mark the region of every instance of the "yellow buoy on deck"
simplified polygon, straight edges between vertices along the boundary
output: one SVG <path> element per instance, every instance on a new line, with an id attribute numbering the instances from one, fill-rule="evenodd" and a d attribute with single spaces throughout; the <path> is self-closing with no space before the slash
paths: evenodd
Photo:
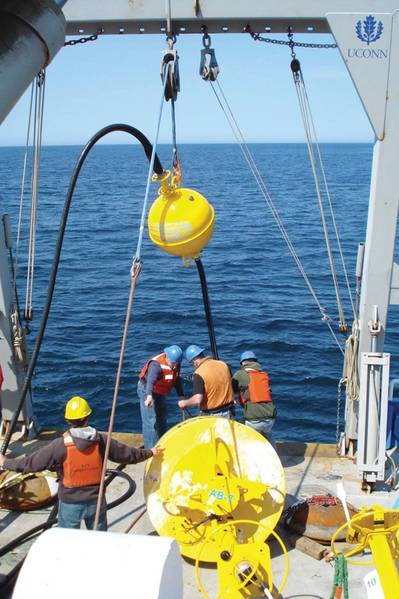
<path id="1" fill-rule="evenodd" d="M 283 509 L 285 497 L 285 479 L 283 467 L 273 447 L 254 429 L 234 421 L 218 417 L 200 417 L 187 420 L 168 431 L 160 440 L 160 445 L 165 448 L 163 456 L 149 461 L 145 470 L 144 491 L 147 502 L 148 513 L 152 523 L 159 534 L 173 537 L 178 541 L 182 555 L 195 559 L 200 556 L 201 561 L 216 562 L 219 557 L 222 537 L 226 534 L 222 525 L 233 521 L 240 521 L 238 533 L 240 543 L 261 543 L 275 527 Z M 205 542 L 207 551 L 200 551 Z"/>
<path id="2" fill-rule="evenodd" d="M 212 236 L 214 225 L 214 209 L 204 196 L 194 190 L 179 187 L 169 182 L 170 172 L 167 171 L 161 181 L 158 197 L 151 206 L 148 217 L 149 234 L 152 241 L 163 251 L 183 258 L 197 258 Z"/>

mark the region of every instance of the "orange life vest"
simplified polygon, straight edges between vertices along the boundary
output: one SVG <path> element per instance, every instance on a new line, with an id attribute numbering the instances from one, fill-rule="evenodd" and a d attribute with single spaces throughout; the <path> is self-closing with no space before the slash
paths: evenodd
<path id="1" fill-rule="evenodd" d="M 66 432 L 64 435 L 64 443 L 66 447 L 67 454 L 63 464 L 63 485 L 67 488 L 75 488 L 99 484 L 101 479 L 103 460 L 100 453 L 98 440 L 92 444 L 87 450 L 81 450 L 76 447 L 70 433 Z"/>
<path id="2" fill-rule="evenodd" d="M 259 371 L 245 366 L 244 370 L 249 374 L 249 382 L 248 389 L 250 401 L 252 403 L 265 403 L 272 402 L 272 399 L 269 381 L 269 377 L 267 373 L 263 371 Z M 240 404 L 245 407 L 245 399 L 240 392 Z"/>
<path id="3" fill-rule="evenodd" d="M 167 354 L 163 353 L 149 359 L 145 364 L 139 374 L 139 378 L 141 379 L 145 377 L 147 373 L 150 362 L 155 361 L 159 363 L 162 371 L 162 378 L 156 381 L 153 387 L 153 392 L 160 395 L 164 396 L 169 394 L 173 387 L 177 378 L 179 377 L 180 369 L 180 365 L 176 365 L 174 369 L 168 365 L 166 355 Z"/>

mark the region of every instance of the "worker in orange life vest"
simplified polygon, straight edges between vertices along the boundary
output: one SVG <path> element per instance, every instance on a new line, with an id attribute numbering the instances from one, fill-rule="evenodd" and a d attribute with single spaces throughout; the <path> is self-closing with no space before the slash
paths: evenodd
<path id="1" fill-rule="evenodd" d="M 242 353 L 240 357 L 241 368 L 233 375 L 233 385 L 235 389 L 239 394 L 239 400 L 244 410 L 245 423 L 259 432 L 274 445 L 272 437 L 272 428 L 274 424 L 277 413 L 276 407 L 273 403 L 268 374 L 262 370 L 262 367 L 253 351 L 248 350 Z"/>
<path id="2" fill-rule="evenodd" d="M 140 402 L 140 409 L 142 421 L 142 427 L 144 447 L 153 447 L 161 436 L 167 431 L 167 402 L 166 398 L 174 387 L 180 399 L 184 399 L 184 395 L 182 383 L 180 377 L 180 366 L 183 355 L 181 348 L 177 345 L 172 345 L 165 348 L 161 354 L 151 357 L 144 365 L 139 374 L 139 379 L 137 388 L 137 392 Z"/>
<path id="3" fill-rule="evenodd" d="M 0 454 L 0 468 L 26 473 L 47 470 L 56 470 L 59 480 L 58 495 L 59 499 L 58 516 L 58 526 L 66 528 L 80 528 L 81 521 L 84 520 L 87 528 L 93 529 L 105 450 L 106 437 L 87 424 L 92 411 L 87 401 L 83 397 L 75 396 L 68 401 L 65 410 L 65 418 L 70 428 L 63 435 L 32 454 L 18 459 L 10 459 Z M 109 455 L 109 459 L 117 463 L 132 464 L 141 462 L 153 456 L 162 455 L 164 448 L 141 449 L 130 447 L 111 438 Z M 97 530 L 107 530 L 106 503 L 104 499 L 99 518 Z"/>

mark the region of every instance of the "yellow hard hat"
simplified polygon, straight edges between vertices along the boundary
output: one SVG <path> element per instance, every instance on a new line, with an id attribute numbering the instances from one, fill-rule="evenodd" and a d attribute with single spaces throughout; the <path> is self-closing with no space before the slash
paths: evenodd
<path id="1" fill-rule="evenodd" d="M 87 401 L 83 398 L 79 396 L 73 396 L 67 403 L 65 409 L 65 419 L 70 420 L 77 420 L 82 419 L 90 415 L 92 411 Z"/>

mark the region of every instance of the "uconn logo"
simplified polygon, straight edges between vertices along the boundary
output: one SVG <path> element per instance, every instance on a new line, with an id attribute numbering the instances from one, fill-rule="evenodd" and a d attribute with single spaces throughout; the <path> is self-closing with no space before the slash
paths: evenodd
<path id="1" fill-rule="evenodd" d="M 380 40 L 383 34 L 384 27 L 382 21 L 377 21 L 374 16 L 370 15 L 363 20 L 364 21 L 358 20 L 355 26 L 355 32 L 358 39 L 365 44 L 361 47 L 355 48 L 348 48 L 348 58 L 367 59 L 386 59 L 388 56 L 388 49 L 373 49 L 372 44 Z"/>

